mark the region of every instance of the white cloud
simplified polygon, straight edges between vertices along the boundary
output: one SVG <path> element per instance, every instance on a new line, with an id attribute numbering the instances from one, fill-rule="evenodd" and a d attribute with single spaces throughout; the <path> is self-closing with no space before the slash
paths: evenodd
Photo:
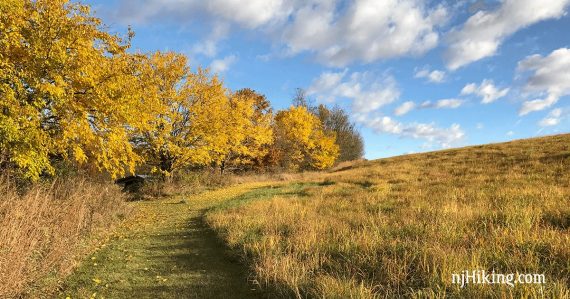
<path id="1" fill-rule="evenodd" d="M 461 95 L 467 95 L 474 94 L 478 96 L 482 99 L 480 103 L 486 104 L 491 103 L 502 97 L 506 96 L 510 90 L 509 88 L 499 89 L 495 86 L 492 80 L 484 79 L 480 85 L 472 83 L 465 85 L 461 92 Z"/>
<path id="2" fill-rule="evenodd" d="M 201 18 L 210 20 L 215 18 L 221 20 L 233 22 L 247 28 L 255 28 L 285 19 L 290 14 L 292 6 L 287 1 L 281 0 L 249 0 L 246 6 L 241 0 L 210 0 L 206 1 L 198 0 L 123 0 L 119 9 L 117 17 L 128 23 L 144 23 L 153 22 L 157 20 L 181 23 L 188 23 L 196 19 Z"/>
<path id="3" fill-rule="evenodd" d="M 403 103 L 394 110 L 394 114 L 397 116 L 402 116 L 417 108 L 423 109 L 427 109 L 431 108 L 436 109 L 453 109 L 458 108 L 465 102 L 460 99 L 442 99 L 433 103 L 430 101 L 426 101 L 422 102 L 418 107 L 413 101 L 408 101 Z"/>
<path id="4" fill-rule="evenodd" d="M 465 101 L 458 99 L 443 99 L 437 101 L 434 107 L 438 109 L 441 108 L 447 108 L 454 109 L 460 107 L 463 103 Z"/>
<path id="5" fill-rule="evenodd" d="M 554 18 L 559 18 L 565 14 L 565 10 L 570 2 L 570 0 L 551 0 L 547 1 L 527 0 L 504 0 L 496 10 L 492 11 L 479 11 L 468 19 L 461 28 L 452 30 L 447 37 L 449 46 L 445 54 L 446 62 L 448 68 L 454 70 L 480 59 L 494 55 L 504 40 L 511 35 L 519 30 L 541 21 Z"/>
<path id="6" fill-rule="evenodd" d="M 543 127 L 554 126 L 558 125 L 563 117 L 562 113 L 562 109 L 559 108 L 551 110 L 548 115 L 539 122 L 539 126 Z"/>
<path id="7" fill-rule="evenodd" d="M 396 85 L 395 81 L 390 75 L 379 76 L 366 72 L 354 72 L 349 75 L 347 70 L 340 72 L 325 72 L 320 75 L 319 78 L 315 79 L 307 90 L 307 95 L 316 95 L 318 100 L 322 102 L 332 102 L 336 101 L 340 98 L 351 100 L 353 111 L 357 113 L 369 113 L 395 101 L 399 98 L 400 92 Z"/>
<path id="8" fill-rule="evenodd" d="M 519 62 L 518 67 L 518 72 L 531 72 L 524 89 L 528 92 L 533 93 L 546 94 L 546 97 L 542 99 L 536 99 L 524 102 L 519 112 L 519 115 L 525 115 L 531 112 L 543 110 L 553 105 L 558 102 L 559 98 L 570 94 L 570 49 L 566 48 L 561 48 L 551 52 L 548 56 L 534 55 L 530 56 Z"/>
<path id="9" fill-rule="evenodd" d="M 549 94 L 546 98 L 542 99 L 537 99 L 526 101 L 524 102 L 519 110 L 519 115 L 522 116 L 535 111 L 540 111 L 546 109 L 555 104 L 558 100 L 558 96 L 553 94 Z"/>
<path id="10" fill-rule="evenodd" d="M 478 89 L 478 87 L 476 83 L 469 83 L 464 86 L 461 92 L 461 95 L 465 95 L 472 94 L 476 93 Z"/>
<path id="11" fill-rule="evenodd" d="M 431 108 L 435 105 L 430 101 L 428 100 L 423 102 L 422 102 L 419 107 L 423 109 Z"/>
<path id="12" fill-rule="evenodd" d="M 484 124 L 482 123 L 477 123 L 476 125 L 476 129 L 480 130 L 484 128 Z"/>
<path id="13" fill-rule="evenodd" d="M 444 71 L 436 70 L 430 71 L 429 68 L 422 68 L 424 69 L 416 70 L 414 77 L 417 78 L 426 78 L 429 82 L 436 83 L 440 83 L 444 82 L 445 78 L 445 74 L 446 75 Z"/>
<path id="14" fill-rule="evenodd" d="M 377 76 L 371 73 L 348 72 L 348 69 L 340 72 L 325 72 L 315 79 L 312 84 L 307 90 L 307 95 L 315 95 L 320 102 L 334 102 L 342 98 L 352 100 L 352 116 L 354 120 L 370 128 L 379 133 L 387 133 L 409 138 L 426 140 L 431 143 L 435 143 L 442 147 L 450 147 L 458 143 L 464 138 L 465 134 L 458 124 L 454 124 L 448 128 L 441 128 L 432 123 L 402 123 L 387 116 L 374 117 L 380 108 L 399 99 L 400 93 L 393 78 L 389 75 Z M 436 102 L 429 108 L 457 108 L 463 101 L 455 99 L 444 99 Z M 394 113 L 398 115 L 403 115 L 415 108 L 415 103 L 408 101 L 399 106 Z"/>
<path id="15" fill-rule="evenodd" d="M 318 97 L 320 101 L 327 102 L 332 102 L 336 100 L 336 96 L 339 96 L 340 91 L 336 91 L 336 90 L 345 76 L 348 70 L 345 70 L 341 72 L 323 72 L 317 79 L 313 80 L 312 85 L 308 88 L 307 93 L 310 94 L 314 94 L 319 93 Z"/>
<path id="16" fill-rule="evenodd" d="M 445 21 L 447 14 L 446 9 L 441 6 L 431 9 L 425 8 L 423 1 L 409 0 L 388 0 L 384 1 L 368 0 L 356 0 L 348 3 L 345 9 L 339 11 L 339 7 L 343 5 L 343 1 L 322 1 L 312 1 L 299 7 L 293 15 L 293 21 L 285 27 L 282 37 L 291 52 L 296 53 L 303 51 L 308 51 L 316 53 L 317 59 L 325 64 L 335 66 L 343 66 L 355 61 L 370 62 L 377 60 L 408 55 L 417 55 L 422 54 L 436 46 L 439 39 L 436 27 Z"/>
<path id="17" fill-rule="evenodd" d="M 408 101 L 403 103 L 395 109 L 394 114 L 397 116 L 401 116 L 406 114 L 415 108 L 415 103 L 411 101 Z"/>
<path id="18" fill-rule="evenodd" d="M 403 130 L 402 124 L 398 122 L 387 116 L 382 117 L 378 117 L 371 120 L 367 122 L 367 125 L 372 128 L 376 131 L 382 133 L 388 133 L 398 135 L 402 134 Z"/>
<path id="19" fill-rule="evenodd" d="M 367 62 L 396 57 L 422 54 L 436 46 L 439 40 L 438 27 L 446 21 L 448 13 L 444 6 L 430 7 L 420 0 L 356 0 L 348 2 L 340 0 L 310 0 L 306 1 L 264 0 L 249 0 L 246 4 L 239 0 L 170 0 L 123 0 L 116 18 L 122 22 L 149 23 L 157 20 L 190 24 L 197 19 L 213 20 L 217 22 L 237 24 L 240 28 L 257 29 L 274 38 L 292 54 L 306 51 L 314 54 L 319 61 L 327 65 L 342 66 L 356 61 Z"/>
<path id="20" fill-rule="evenodd" d="M 217 23 L 213 28 L 211 32 L 206 39 L 197 43 L 193 45 L 191 49 L 191 53 L 195 55 L 197 54 L 206 56 L 207 57 L 213 57 L 217 55 L 218 49 L 218 43 L 227 36 L 229 29 L 228 25 L 223 23 Z"/>
<path id="21" fill-rule="evenodd" d="M 513 131 L 509 131 L 505 134 L 510 137 L 514 135 L 516 133 Z"/>
<path id="22" fill-rule="evenodd" d="M 371 128 L 378 133 L 387 133 L 415 139 L 422 139 L 431 143 L 435 143 L 444 148 L 450 147 L 456 145 L 464 139 L 465 133 L 458 124 L 454 124 L 447 128 L 439 128 L 433 124 L 415 123 L 404 124 L 394 120 L 389 117 L 385 116 L 383 117 L 378 117 L 365 121 L 365 125 Z"/>
<path id="23" fill-rule="evenodd" d="M 286 17 L 291 9 L 285 0 L 248 0 L 246 6 L 242 0 L 207 0 L 209 1 L 197 0 L 194 1 L 190 0 L 184 2 L 197 2 L 204 6 L 208 12 L 213 14 L 235 22 L 248 28 L 254 28 L 265 25 L 272 22 Z"/>
<path id="24" fill-rule="evenodd" d="M 231 65 L 237 61 L 237 57 L 234 55 L 230 55 L 221 59 L 217 59 L 213 61 L 210 65 L 210 70 L 214 73 L 223 73 L 227 71 Z"/>

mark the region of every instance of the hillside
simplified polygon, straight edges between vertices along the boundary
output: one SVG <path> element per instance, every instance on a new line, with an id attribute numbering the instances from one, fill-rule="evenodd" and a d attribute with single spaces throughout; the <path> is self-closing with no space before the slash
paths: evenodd
<path id="1" fill-rule="evenodd" d="M 283 297 L 356 298 L 390 297 L 458 297 L 521 296 L 562 298 L 569 297 L 570 267 L 570 134 L 396 157 L 341 166 L 326 174 L 306 174 L 300 179 L 255 189 L 207 213 L 206 220 L 250 266 L 258 283 L 273 294 Z M 452 275 L 475 270 L 502 273 L 544 274 L 547 284 L 498 284 L 494 285 L 468 284 L 463 287 L 452 283 Z"/>
<path id="2" fill-rule="evenodd" d="M 570 49 L 564 33 L 569 24 L 570 0 L 544 1 L 339 1 L 216 1 L 0 0 L 0 299 L 49 298 L 326 298 L 570 298 L 570 111 L 565 102 L 570 96 Z M 565 131 L 569 134 L 461 148 L 366 161 L 364 148 L 393 147 L 398 152 L 418 151 L 421 143 L 437 146 L 455 145 L 466 139 L 492 142 L 497 133 L 504 137 L 546 135 Z"/>
<path id="3" fill-rule="evenodd" d="M 137 212 L 108 237 L 104 245 L 82 262 L 80 266 L 62 285 L 60 297 L 149 298 L 252 298 L 256 297 L 283 298 L 489 298 L 570 298 L 570 145 L 570 134 L 405 156 L 341 165 L 326 173 L 305 173 L 297 175 L 281 175 L 279 181 L 251 182 L 193 195 L 181 195 L 161 200 L 129 203 Z M 467 283 L 463 286 L 453 283 L 453 275 L 461 275 L 465 271 L 484 271 L 507 275 L 529 274 L 532 282 L 536 274 L 546 282 L 524 284 L 508 279 L 493 285 Z"/>

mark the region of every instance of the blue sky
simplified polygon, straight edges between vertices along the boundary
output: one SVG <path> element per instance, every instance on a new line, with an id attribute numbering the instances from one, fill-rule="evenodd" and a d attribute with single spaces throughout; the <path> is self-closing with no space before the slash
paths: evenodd
<path id="1" fill-rule="evenodd" d="M 89 4 L 111 31 L 124 35 L 129 24 L 136 32 L 132 51 L 177 51 L 190 56 L 191 67 L 205 66 L 220 74 L 227 86 L 233 90 L 250 87 L 266 95 L 276 109 L 288 108 L 296 88 L 304 88 L 315 102 L 342 106 L 348 110 L 365 138 L 366 157 L 370 159 L 401 154 L 570 132 L 570 16 L 566 13 L 570 8 L 570 0 L 505 0 L 501 1 L 481 0 L 430 1 L 414 0 L 245 0 L 89 0 L 81 3 Z"/>

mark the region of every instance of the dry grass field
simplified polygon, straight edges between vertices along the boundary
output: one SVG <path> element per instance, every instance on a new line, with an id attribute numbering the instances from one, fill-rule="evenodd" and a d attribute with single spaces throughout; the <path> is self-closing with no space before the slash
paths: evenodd
<path id="1" fill-rule="evenodd" d="M 117 186 L 110 184 L 89 182 L 84 178 L 76 178 L 56 181 L 44 185 L 38 184 L 23 194 L 19 194 L 13 182 L 4 177 L 0 177 L 0 298 L 43 298 L 54 292 L 64 277 L 70 273 L 80 260 L 100 243 L 106 241 L 98 238 L 128 215 L 131 209 L 125 201 L 124 195 Z"/>
<path id="2" fill-rule="evenodd" d="M 301 298 L 570 298 L 570 134 L 548 137 L 339 165 L 328 172 L 242 177 L 225 176 L 223 182 L 205 178 L 203 182 L 190 178 L 160 192 L 171 194 L 159 200 L 128 202 L 116 186 L 100 183 L 90 183 L 80 178 L 35 185 L 25 193 L 18 194 L 14 185 L 6 180 L 0 181 L 0 241 L 0 298 L 47 298 L 53 295 L 74 298 L 211 298 L 232 296 L 238 298 L 268 297 Z M 544 274 L 546 284 L 467 284 L 463 288 L 452 282 L 452 275 L 472 270 L 485 270 L 503 274 L 516 273 Z M 237 262 L 236 255 L 249 269 L 249 274 Z M 217 236 L 231 248 L 229 254 Z"/>
<path id="3" fill-rule="evenodd" d="M 252 270 L 256 283 L 276 297 L 340 298 L 392 298 L 396 297 L 429 298 L 570 298 L 570 134 L 548 137 L 390 158 L 341 166 L 327 173 L 307 175 L 302 179 L 253 190 L 209 211 L 205 219 L 235 251 L 239 253 Z M 545 275 L 546 284 L 489 285 L 473 284 L 462 287 L 452 283 L 452 275 L 466 270 L 485 270 L 500 273 L 537 273 Z"/>

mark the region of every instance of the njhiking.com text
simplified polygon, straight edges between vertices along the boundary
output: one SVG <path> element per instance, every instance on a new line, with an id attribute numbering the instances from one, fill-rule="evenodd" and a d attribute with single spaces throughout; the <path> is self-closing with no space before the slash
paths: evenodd
<path id="1" fill-rule="evenodd" d="M 546 282 L 545 274 L 529 273 L 495 273 L 494 270 L 489 272 L 485 270 L 465 270 L 460 273 L 452 273 L 452 284 L 459 284 L 462 289 L 469 284 L 503 284 L 512 287 L 518 284 L 545 284 Z"/>

